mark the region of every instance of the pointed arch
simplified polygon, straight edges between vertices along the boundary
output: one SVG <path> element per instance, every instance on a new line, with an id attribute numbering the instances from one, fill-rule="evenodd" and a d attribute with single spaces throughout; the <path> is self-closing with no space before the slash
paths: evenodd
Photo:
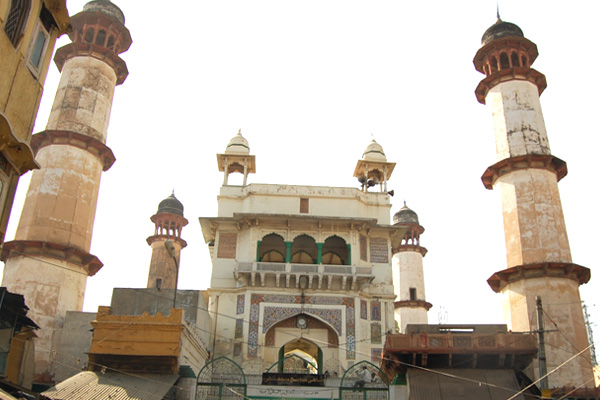
<path id="1" fill-rule="evenodd" d="M 306 234 L 302 234 L 294 238 L 291 248 L 291 262 L 301 264 L 316 264 L 318 257 L 318 250 L 316 242 L 314 238 Z"/>
<path id="2" fill-rule="evenodd" d="M 196 392 L 196 399 L 225 399 L 234 397 L 238 399 L 241 394 L 245 398 L 246 392 L 246 377 L 241 367 L 234 361 L 225 356 L 221 356 L 211 361 L 202 368 L 198 374 Z"/>
<path id="3" fill-rule="evenodd" d="M 273 232 L 264 236 L 261 241 L 258 242 L 257 261 L 274 262 L 285 262 L 286 246 L 284 239 L 281 235 Z"/>
<path id="4" fill-rule="evenodd" d="M 322 249 L 322 263 L 332 265 L 349 265 L 349 253 L 348 246 L 345 240 L 337 235 L 334 235 L 327 238 L 324 243 Z"/>
<path id="5" fill-rule="evenodd" d="M 389 382 L 387 377 L 380 368 L 368 361 L 362 361 L 355 364 L 347 370 L 342 377 L 340 385 L 339 394 L 339 399 L 350 398 L 355 398 L 355 392 L 362 392 L 359 398 L 368 399 L 374 399 L 389 398 L 388 390 Z"/>

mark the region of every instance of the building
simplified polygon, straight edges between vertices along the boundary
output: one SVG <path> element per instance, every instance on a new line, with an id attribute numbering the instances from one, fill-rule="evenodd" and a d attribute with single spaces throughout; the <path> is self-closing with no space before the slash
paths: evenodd
<path id="1" fill-rule="evenodd" d="M 361 188 L 248 183 L 248 176 L 256 171 L 256 157 L 250 153 L 249 143 L 239 132 L 217 158 L 219 171 L 224 173 L 216 217 L 200 217 L 200 224 L 212 257 L 212 277 L 208 293 L 176 291 L 179 253 L 186 246 L 180 231 L 187 224 L 182 206 L 173 195 L 161 202 L 152 220 L 156 232 L 146 240 L 153 250 L 146 289 L 116 289 L 110 306 L 91 316 L 76 312 L 80 304 L 60 302 L 62 309 L 43 310 L 51 329 L 67 326 L 71 315 L 96 327 L 90 341 L 75 352 L 58 352 L 79 361 L 77 354 L 89 353 L 82 366 L 70 366 L 88 370 L 52 388 L 46 395 L 60 398 L 69 386 L 104 385 L 102 375 L 108 372 L 114 380 L 125 372 L 167 375 L 161 388 L 151 389 L 157 397 L 168 397 L 184 365 L 197 377 L 199 398 L 221 395 L 227 390 L 257 398 L 388 398 L 388 386 L 398 373 L 391 364 L 389 375 L 379 370 L 387 335 L 397 331 L 406 336 L 390 336 L 390 358 L 405 351 L 393 338 L 406 338 L 410 351 L 406 357 L 417 361 L 422 368 L 434 365 L 457 366 L 450 359 L 470 365 L 524 369 L 533 352 L 532 336 L 478 327 L 470 334 L 441 332 L 444 327 L 410 329 L 411 324 L 425 322 L 431 305 L 426 299 L 422 257 L 427 253 L 419 240 L 424 231 L 415 212 L 404 206 L 390 222 L 391 204 L 387 184 L 395 168 L 377 142 L 371 141 L 353 171 Z M 563 242 L 559 259 L 512 265 L 489 280 L 493 288 L 506 294 L 511 329 L 528 332 L 536 327 L 518 325 L 531 315 L 530 298 L 553 296 L 552 290 L 540 289 L 535 279 L 542 278 L 568 290 L 567 302 L 578 303 L 572 285 L 585 282 L 585 268 L 570 264 Z M 476 66 L 487 74 L 477 94 L 491 105 L 490 94 L 512 85 L 531 101 L 531 78 L 536 91 L 544 81 L 531 68 L 533 46 L 510 24 L 500 22 L 476 58 Z M 24 235 L 8 246 L 7 262 L 16 263 L 23 251 L 42 251 L 48 273 L 65 282 L 66 278 L 46 265 L 64 259 L 70 270 L 83 270 L 85 276 L 102 264 L 84 247 L 66 247 Z M 561 163 L 543 152 L 540 159 L 534 150 L 523 159 L 500 158 L 501 164 L 489 169 L 483 179 L 488 186 L 514 182 L 520 170 L 534 176 L 548 168 L 561 172 Z M 108 44 L 111 38 L 99 34 L 106 20 L 124 36 L 124 23 L 114 5 L 105 1 L 90 2 L 79 19 L 90 24 L 75 35 L 76 51 L 88 39 Z M 109 165 L 110 151 L 84 136 L 50 133 L 40 137 L 56 146 L 86 142 L 86 151 Z M 531 109 L 538 124 L 542 113 L 534 102 L 515 101 L 519 113 L 493 110 L 495 120 L 517 120 Z M 553 385 L 585 384 L 585 365 L 569 367 Z M 72 287 L 61 288 L 61 294 L 83 298 L 85 278 Z M 124 65 L 110 51 L 102 52 L 117 78 Z M 579 330 L 577 314 L 560 309 L 553 319 L 566 318 Z M 75 346 L 68 336 L 52 337 L 51 346 Z M 553 208 L 560 208 L 551 180 L 545 180 Z M 519 284 L 528 287 L 524 302 L 514 302 Z M 51 364 L 39 379 L 59 380 Z M 498 348 L 516 337 L 525 337 L 526 344 Z M 120 387 L 137 387 L 145 381 L 123 379 Z M 232 172 L 243 175 L 242 185 L 229 184 Z M 528 238 L 522 232 L 510 234 L 507 243 Z M 67 198 L 71 185 L 64 184 L 56 199 Z M 520 216 L 507 213 L 507 232 Z M 8 276 L 18 282 L 18 269 L 13 267 Z M 189 339 L 188 352 L 183 352 L 183 338 Z M 65 51 L 65 70 L 72 54 Z M 512 388 L 519 383 L 515 376 L 510 376 Z M 549 242 L 556 238 L 543 229 Z M 93 51 L 91 64 L 98 65 Z M 442 351 L 435 354 L 436 342 Z M 188 318 L 194 319 L 187 331 Z M 88 72 L 82 66 L 77 73 Z M 36 277 L 30 268 L 28 277 Z M 37 215 L 42 207 L 29 214 Z M 525 189 L 520 194 L 534 193 Z"/>
<path id="2" fill-rule="evenodd" d="M 0 68 L 0 141 L 0 244 L 4 241 L 7 226 L 19 177 L 30 170 L 38 168 L 31 144 L 31 135 L 56 39 L 68 31 L 70 24 L 66 1 L 18 0 L 2 0 L 0 4 L 0 53 L 2 57 Z"/>
<path id="3" fill-rule="evenodd" d="M 55 61 L 61 72 L 61 80 L 46 130 L 33 136 L 30 141 L 41 169 L 34 171 L 17 231 L 15 240 L 4 243 L 1 257 L 5 264 L 3 283 L 9 290 L 23 294 L 32 306 L 30 312 L 41 328 L 36 343 L 36 384 L 50 385 L 54 382 L 52 360 L 53 348 L 59 344 L 65 316 L 68 311 L 81 311 L 87 278 L 94 275 L 104 265 L 97 257 L 89 253 L 101 174 L 110 168 L 115 160 L 113 153 L 105 144 L 115 85 L 122 84 L 128 74 L 125 62 L 118 56 L 132 44 L 122 11 L 109 1 L 99 0 L 88 3 L 82 12 L 70 18 L 72 29 L 69 33 L 72 43 L 57 50 Z"/>

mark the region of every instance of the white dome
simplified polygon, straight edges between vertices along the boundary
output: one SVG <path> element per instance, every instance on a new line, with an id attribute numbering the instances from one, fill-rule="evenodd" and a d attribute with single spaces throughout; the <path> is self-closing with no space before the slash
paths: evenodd
<path id="1" fill-rule="evenodd" d="M 226 148 L 225 153 L 228 154 L 249 154 L 250 150 L 248 141 L 241 135 L 241 129 L 237 135 L 232 138 Z"/>
<path id="2" fill-rule="evenodd" d="M 373 139 L 367 147 L 363 153 L 362 159 L 366 161 L 376 161 L 387 162 L 385 154 L 381 145 L 380 145 Z"/>

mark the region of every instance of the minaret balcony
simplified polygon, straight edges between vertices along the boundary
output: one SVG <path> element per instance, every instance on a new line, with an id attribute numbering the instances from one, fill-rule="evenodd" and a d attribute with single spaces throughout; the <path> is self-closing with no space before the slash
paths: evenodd
<path id="1" fill-rule="evenodd" d="M 359 291 L 372 282 L 375 277 L 371 266 L 312 264 L 279 263 L 273 262 L 238 262 L 234 272 L 234 276 L 241 286 L 286 288 L 309 289 L 342 290 Z M 303 285 L 301 277 L 307 277 Z"/>

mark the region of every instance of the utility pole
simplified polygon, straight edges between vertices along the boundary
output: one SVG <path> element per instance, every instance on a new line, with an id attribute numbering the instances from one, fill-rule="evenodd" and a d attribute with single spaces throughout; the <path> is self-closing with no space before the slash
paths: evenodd
<path id="1" fill-rule="evenodd" d="M 591 345 L 590 349 L 592 365 L 597 367 L 598 363 L 597 361 L 593 334 L 592 325 L 591 323 L 587 305 L 584 302 L 583 306 L 583 310 L 585 323 L 587 328 L 588 338 L 589 341 Z"/>
<path id="2" fill-rule="evenodd" d="M 551 399 L 551 394 L 548 385 L 547 371 L 546 358 L 544 334 L 543 307 L 541 297 L 537 296 L 535 297 L 537 314 L 538 326 L 538 368 L 540 380 L 540 388 L 542 392 L 542 399 Z"/>

